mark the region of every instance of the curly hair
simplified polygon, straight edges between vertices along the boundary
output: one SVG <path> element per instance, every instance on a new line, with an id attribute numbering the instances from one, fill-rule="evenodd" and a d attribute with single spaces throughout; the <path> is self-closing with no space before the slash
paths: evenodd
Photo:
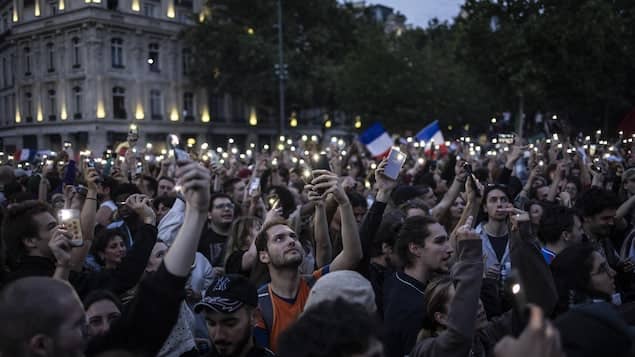
<path id="1" fill-rule="evenodd" d="M 11 205 L 7 210 L 2 222 L 1 236 L 5 244 L 7 262 L 8 268 L 15 268 L 21 259 L 27 254 L 27 250 L 23 242 L 24 239 L 32 237 L 39 237 L 38 226 L 33 217 L 41 213 L 49 213 L 53 216 L 53 211 L 49 205 L 43 202 L 35 200 L 30 200 L 24 202 Z"/>

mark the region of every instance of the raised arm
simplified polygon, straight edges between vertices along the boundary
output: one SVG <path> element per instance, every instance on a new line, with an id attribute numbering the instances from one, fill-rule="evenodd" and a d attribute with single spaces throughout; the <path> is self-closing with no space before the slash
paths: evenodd
<path id="1" fill-rule="evenodd" d="M 619 207 L 616 212 L 615 219 L 617 220 L 627 219 L 631 218 L 626 216 L 635 206 L 635 195 L 634 195 L 628 199 L 623 203 Z"/>
<path id="2" fill-rule="evenodd" d="M 368 211 L 361 224 L 359 232 L 363 255 L 358 271 L 364 276 L 368 276 L 368 268 L 371 257 L 371 248 L 377 232 L 382 222 L 382 218 L 393 190 L 397 185 L 396 181 L 384 175 L 384 171 L 388 160 L 383 160 L 378 166 L 375 172 L 375 178 L 378 190 L 375 200 Z"/>
<path id="3" fill-rule="evenodd" d="M 317 192 L 313 190 L 311 185 L 307 185 L 310 193 L 308 195 L 310 200 L 315 203 L 315 207 L 313 221 L 314 234 L 313 235 L 315 246 L 316 263 L 319 268 L 330 263 L 332 258 L 332 248 L 327 219 L 325 206 L 321 196 Z"/>
<path id="4" fill-rule="evenodd" d="M 479 297 L 482 281 L 481 277 L 483 273 L 482 246 L 479 234 L 472 230 L 472 217 L 469 217 L 464 225 L 457 230 L 458 241 L 458 260 L 453 269 L 452 278 L 456 281 L 454 298 L 449 302 L 447 321 L 447 327 L 435 338 L 426 339 L 416 345 L 409 355 L 413 357 L 439 355 L 468 355 L 472 345 L 477 315 L 479 307 Z"/>
<path id="5" fill-rule="evenodd" d="M 72 251 L 71 267 L 73 271 L 81 272 L 85 260 L 91 248 L 94 235 L 97 207 L 97 189 L 96 182 L 99 177 L 97 172 L 94 168 L 89 168 L 84 171 L 85 179 L 87 186 L 87 194 L 82 208 L 80 217 L 81 229 L 84 245 L 79 248 Z"/>
<path id="6" fill-rule="evenodd" d="M 194 260 L 198 245 L 199 238 L 207 217 L 210 198 L 210 191 L 209 189 L 211 180 L 209 171 L 199 164 L 195 162 L 190 161 L 181 165 L 176 169 L 178 183 L 181 187 L 186 203 L 185 213 L 183 223 L 177 235 L 175 242 L 170 248 L 164 259 L 164 263 L 167 271 L 173 275 L 180 277 L 185 277 L 189 274 L 190 268 Z"/>
<path id="7" fill-rule="evenodd" d="M 482 194 L 482 187 L 476 178 L 472 176 L 473 180 L 468 179 L 466 182 L 466 192 L 467 200 L 466 205 L 460 218 L 456 226 L 453 230 L 450 235 L 450 242 L 453 248 L 458 249 L 456 240 L 457 238 L 457 232 L 459 228 L 466 224 L 469 217 L 476 217 L 479 209 L 478 194 L 479 190 Z M 477 186 L 475 189 L 472 184 L 476 184 Z"/>
<path id="8" fill-rule="evenodd" d="M 323 198 L 331 193 L 340 207 L 341 220 L 342 250 L 335 258 L 330 265 L 330 271 L 341 270 L 354 270 L 358 265 L 363 256 L 362 250 L 355 218 L 351 204 L 336 175 L 326 170 L 314 170 L 313 173 L 315 178 L 312 182 L 316 190 L 324 190 Z"/>
<path id="9" fill-rule="evenodd" d="M 186 278 L 194 261 L 200 233 L 206 218 L 210 195 L 209 191 L 210 177 L 207 170 L 195 162 L 188 162 L 177 168 L 177 182 L 183 189 L 186 205 L 184 220 L 174 243 L 170 248 L 157 272 L 141 282 L 138 292 L 131 306 L 111 328 L 108 334 L 90 341 L 86 353 L 88 355 L 95 355 L 105 350 L 124 349 L 148 355 L 156 355 L 176 323 L 180 307 L 184 299 Z"/>
<path id="10" fill-rule="evenodd" d="M 453 182 L 450 188 L 441 201 L 435 206 L 430 210 L 431 216 L 437 220 L 441 218 L 448 210 L 461 192 L 462 188 L 465 184 L 467 174 L 463 167 L 464 161 L 460 160 L 455 164 L 455 177 Z"/>

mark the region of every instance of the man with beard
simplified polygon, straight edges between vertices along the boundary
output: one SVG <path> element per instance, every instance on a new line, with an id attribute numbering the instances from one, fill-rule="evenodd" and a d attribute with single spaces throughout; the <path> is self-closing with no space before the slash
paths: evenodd
<path id="1" fill-rule="evenodd" d="M 253 326 L 257 318 L 258 295 L 255 287 L 242 275 L 232 275 L 219 276 L 206 292 L 204 297 L 194 308 L 195 312 L 204 316 L 207 323 L 209 337 L 213 344 L 213 349 L 207 357 L 274 357 L 273 353 L 269 350 L 256 346 L 253 334 Z"/>
<path id="2" fill-rule="evenodd" d="M 223 193 L 216 193 L 211 196 L 208 217 L 208 225 L 201 238 L 199 244 L 198 251 L 206 257 L 214 267 L 220 266 L 224 266 L 223 259 L 231 225 L 234 219 L 235 205 L 229 196 Z"/>
<path id="3" fill-rule="evenodd" d="M 423 216 L 416 216 L 406 218 L 397 235 L 395 246 L 399 259 L 403 265 L 403 271 L 398 271 L 386 277 L 384 284 L 384 326 L 386 331 L 385 342 L 387 357 L 403 357 L 414 347 L 418 333 L 421 329 L 423 318 L 425 314 L 423 300 L 426 286 L 435 272 L 448 272 L 448 266 L 453 250 L 444 227 L 432 218 Z"/>
<path id="4" fill-rule="evenodd" d="M 352 270 L 356 268 L 363 255 L 355 218 L 352 207 L 344 190 L 339 182 L 337 175 L 325 170 L 315 170 L 313 180 L 310 189 L 320 193 L 323 200 L 329 193 L 333 195 L 341 210 L 342 220 L 342 251 L 327 265 L 307 276 L 301 276 L 299 269 L 305 254 L 296 234 L 285 221 L 277 220 L 266 222 L 257 237 L 255 243 L 260 262 L 266 264 L 272 281 L 259 289 L 258 303 L 261 313 L 257 321 L 255 335 L 258 342 L 261 346 L 270 347 L 275 353 L 277 346 L 277 337 L 295 321 L 303 310 L 309 294 L 310 288 L 315 281 L 330 271 L 343 270 Z"/>

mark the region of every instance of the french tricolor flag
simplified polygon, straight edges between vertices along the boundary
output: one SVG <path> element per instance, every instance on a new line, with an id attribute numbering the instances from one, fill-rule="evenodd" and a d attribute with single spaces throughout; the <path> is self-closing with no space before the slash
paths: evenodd
<path id="1" fill-rule="evenodd" d="M 432 142 L 436 145 L 445 146 L 445 141 L 442 133 L 438 125 L 438 121 L 435 121 L 430 124 L 421 130 L 420 132 L 416 134 L 416 139 L 421 142 L 421 141 L 425 142 L 425 146 L 426 150 L 433 149 Z"/>
<path id="2" fill-rule="evenodd" d="M 373 157 L 379 157 L 383 156 L 392 148 L 393 144 L 393 140 L 385 130 L 383 126 L 379 123 L 376 123 L 370 127 L 359 136 L 359 140 L 364 144 Z"/>
<path id="3" fill-rule="evenodd" d="M 36 154 L 36 150 L 28 149 L 20 149 L 22 150 L 17 150 L 14 154 L 14 160 L 17 161 L 33 161 L 33 158 L 34 160 Z"/>

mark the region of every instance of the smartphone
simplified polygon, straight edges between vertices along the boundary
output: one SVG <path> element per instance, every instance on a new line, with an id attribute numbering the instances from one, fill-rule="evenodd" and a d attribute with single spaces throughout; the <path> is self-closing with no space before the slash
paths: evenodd
<path id="1" fill-rule="evenodd" d="M 516 141 L 515 134 L 507 133 L 500 133 L 502 134 L 498 134 L 498 143 L 503 144 L 511 145 L 515 144 L 515 139 Z"/>
<path id="2" fill-rule="evenodd" d="M 256 178 L 253 178 L 249 185 L 248 192 L 250 195 L 254 192 L 259 189 L 260 185 L 260 178 L 258 177 L 254 177 Z"/>
<path id="3" fill-rule="evenodd" d="M 95 168 L 95 160 L 92 158 L 88 159 L 87 158 L 86 163 L 88 168 Z"/>
<path id="4" fill-rule="evenodd" d="M 529 317 L 528 313 L 526 292 L 519 275 L 517 269 L 511 269 L 503 283 L 505 292 L 509 299 L 511 300 L 512 308 L 517 316 L 523 330 L 526 325 Z"/>
<path id="5" fill-rule="evenodd" d="M 186 161 L 190 159 L 190 157 L 186 150 L 180 145 L 180 141 L 177 135 L 173 134 L 169 134 L 167 141 L 169 149 L 173 152 L 175 160 L 178 162 L 181 161 Z"/>
<path id="6" fill-rule="evenodd" d="M 471 165 L 467 162 L 466 161 L 463 165 L 464 170 L 465 170 L 469 177 L 470 176 L 474 173 L 473 172 L 472 165 Z"/>
<path id="7" fill-rule="evenodd" d="M 325 152 L 321 152 L 318 160 L 314 167 L 315 170 L 325 170 L 329 171 L 331 170 L 329 160 L 327 155 Z"/>
<path id="8" fill-rule="evenodd" d="M 143 164 L 141 162 L 137 162 L 136 167 L 135 174 L 137 175 L 141 175 L 143 172 Z"/>
<path id="9" fill-rule="evenodd" d="M 406 160 L 406 154 L 401 152 L 398 148 L 392 148 L 389 154 L 387 159 L 387 163 L 384 169 L 384 175 L 394 180 L 396 180 Z"/>
<path id="10" fill-rule="evenodd" d="M 82 185 L 77 185 L 75 188 L 76 192 L 80 195 L 82 196 L 86 196 L 88 191 L 87 187 L 86 187 Z"/>
<path id="11" fill-rule="evenodd" d="M 58 214 L 58 223 L 63 226 L 72 234 L 71 245 L 75 247 L 79 247 L 83 245 L 83 239 L 81 231 L 80 218 L 80 211 L 76 209 L 61 209 Z"/>
<path id="12" fill-rule="evenodd" d="M 275 206 L 275 205 L 279 203 L 279 198 L 275 193 L 268 198 L 267 202 L 269 206 L 268 209 L 270 209 Z"/>

